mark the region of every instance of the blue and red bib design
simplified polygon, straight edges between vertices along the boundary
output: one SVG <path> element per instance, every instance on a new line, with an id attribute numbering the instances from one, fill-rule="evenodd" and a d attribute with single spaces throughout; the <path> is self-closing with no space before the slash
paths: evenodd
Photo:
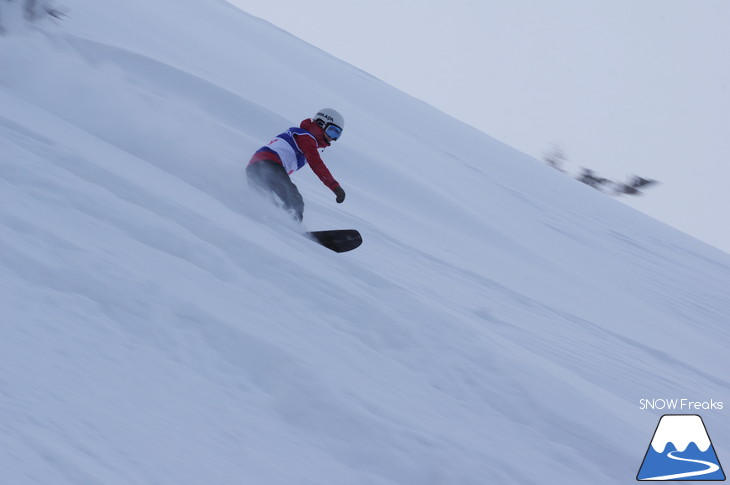
<path id="1" fill-rule="evenodd" d="M 288 174 L 290 174 L 300 169 L 307 164 L 307 159 L 297 143 L 294 135 L 304 135 L 312 137 L 316 142 L 316 138 L 307 130 L 300 128 L 293 127 L 285 132 L 278 135 L 266 146 L 258 150 L 257 153 L 265 152 L 272 153 L 277 155 Z"/>

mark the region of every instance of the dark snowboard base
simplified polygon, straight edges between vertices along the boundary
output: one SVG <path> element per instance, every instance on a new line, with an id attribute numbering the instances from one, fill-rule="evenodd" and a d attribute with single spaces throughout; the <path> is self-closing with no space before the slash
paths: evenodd
<path id="1" fill-rule="evenodd" d="M 333 230 L 308 232 L 307 235 L 318 243 L 327 248 L 338 253 L 350 251 L 358 247 L 362 244 L 362 238 L 359 231 L 350 229 L 348 230 Z"/>

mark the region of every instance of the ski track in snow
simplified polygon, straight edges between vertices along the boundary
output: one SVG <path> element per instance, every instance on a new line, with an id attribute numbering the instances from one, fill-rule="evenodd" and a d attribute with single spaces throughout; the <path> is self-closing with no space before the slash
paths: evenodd
<path id="1" fill-rule="evenodd" d="M 660 476 L 643 479 L 641 480 L 652 480 L 657 481 L 674 480 L 683 479 L 681 478 L 689 479 L 694 477 L 698 477 L 716 472 L 721 468 L 714 463 L 701 460 L 682 458 L 673 455 L 676 451 L 667 454 L 668 457 L 674 460 L 695 463 L 706 466 L 708 467 L 703 470 L 667 475 Z"/>
<path id="2" fill-rule="evenodd" d="M 69 0 L 76 16 L 61 25 L 0 38 L 0 62 L 13 68 L 0 73 L 0 280 L 4 318 L 0 331 L 0 464 L 9 483 L 127 484 L 131 483 L 412 484 L 553 483 L 617 483 L 633 474 L 645 436 L 646 414 L 638 413 L 638 399 L 666 394 L 723 399 L 730 386 L 721 366 L 728 342 L 730 259 L 719 253 L 564 178 L 520 154 L 259 21 L 216 1 L 167 8 L 138 2 L 92 6 Z M 327 104 L 337 104 L 348 118 L 348 132 L 323 157 L 349 194 L 341 208 L 310 172 L 296 175 L 307 204 L 304 221 L 309 229 L 357 227 L 366 240 L 355 252 L 336 256 L 302 237 L 301 229 L 248 193 L 242 171 L 249 154 L 288 124 Z M 718 443 L 730 438 L 730 428 L 720 422 L 712 431 Z M 178 25 L 196 25 L 191 38 L 173 37 Z M 280 57 L 291 50 L 307 61 L 288 66 Z M 395 105 L 402 121 L 383 121 L 381 114 Z"/>

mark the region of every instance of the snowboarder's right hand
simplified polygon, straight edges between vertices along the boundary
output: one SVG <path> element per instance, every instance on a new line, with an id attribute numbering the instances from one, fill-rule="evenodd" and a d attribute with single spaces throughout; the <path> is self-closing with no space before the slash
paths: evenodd
<path id="1" fill-rule="evenodd" d="M 336 201 L 337 203 L 341 203 L 345 200 L 345 196 L 346 196 L 345 192 L 340 186 L 333 190 L 336 196 Z"/>

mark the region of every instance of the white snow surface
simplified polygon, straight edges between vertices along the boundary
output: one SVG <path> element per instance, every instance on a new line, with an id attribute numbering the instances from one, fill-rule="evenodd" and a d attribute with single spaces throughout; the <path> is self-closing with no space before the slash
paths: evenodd
<path id="1" fill-rule="evenodd" d="M 701 418 L 699 415 L 666 415 L 662 417 L 652 440 L 651 445 L 657 453 L 663 453 L 668 443 L 673 443 L 676 449 L 681 452 L 685 451 L 690 443 L 695 443 L 700 451 L 704 452 L 712 445 Z"/>
<path id="2" fill-rule="evenodd" d="M 0 4 L 0 177 L 0 471 L 2 484 L 251 484 L 262 485 L 611 484 L 632 482 L 660 412 L 640 411 L 639 398 L 729 399 L 730 257 L 559 174 L 548 167 L 221 0 L 64 0 L 69 16 L 62 22 L 27 25 L 9 12 L 18 2 Z M 293 176 L 306 200 L 305 224 L 308 229 L 357 228 L 366 242 L 355 251 L 337 255 L 305 239 L 292 221 L 248 192 L 243 169 L 257 147 L 324 107 L 334 107 L 346 117 L 347 131 L 322 157 L 348 194 L 341 206 L 307 167 Z M 717 411 L 704 413 L 719 456 L 730 452 L 730 423 Z"/>

